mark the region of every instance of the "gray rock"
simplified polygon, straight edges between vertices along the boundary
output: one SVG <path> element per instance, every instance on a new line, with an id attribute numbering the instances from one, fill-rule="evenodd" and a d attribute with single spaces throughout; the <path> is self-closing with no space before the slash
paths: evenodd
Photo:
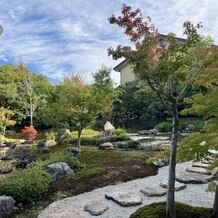
<path id="1" fill-rule="evenodd" d="M 8 196 L 2 195 L 4 196 L 0 196 L 0 213 L 10 214 L 13 211 L 14 207 L 15 200 L 10 196 Z"/>
<path id="2" fill-rule="evenodd" d="M 187 172 L 198 173 L 199 174 L 209 175 L 213 174 L 209 171 L 203 168 L 197 167 L 190 167 L 186 169 Z"/>
<path id="3" fill-rule="evenodd" d="M 54 213 L 49 215 L 48 218 L 83 218 L 80 214 L 69 211 L 58 211 L 60 212 L 56 212 Z"/>
<path id="4" fill-rule="evenodd" d="M 187 171 L 185 172 L 181 172 L 177 174 L 176 179 L 178 181 L 182 183 L 186 183 L 199 184 L 204 184 L 210 182 L 213 178 L 213 176 L 211 176 L 195 173 L 187 172 Z"/>
<path id="5" fill-rule="evenodd" d="M 49 147 L 57 145 L 57 142 L 54 140 L 46 140 L 45 142 L 45 146 Z"/>
<path id="6" fill-rule="evenodd" d="M 182 183 L 176 181 L 175 184 L 175 191 L 179 191 L 186 188 L 186 185 Z M 159 185 L 163 188 L 167 188 L 167 182 L 161 182 Z"/>
<path id="7" fill-rule="evenodd" d="M 1 156 L 1 160 L 7 161 L 8 160 L 12 160 L 13 158 L 13 156 L 11 155 L 6 155 L 2 157 Z"/>
<path id="8" fill-rule="evenodd" d="M 67 176 L 75 175 L 74 170 L 69 167 L 67 163 L 62 162 L 58 162 L 58 163 L 51 164 L 46 167 L 46 171 L 51 174 L 53 178 L 55 181 Z"/>
<path id="9" fill-rule="evenodd" d="M 156 167 L 162 167 L 166 166 L 167 163 L 165 163 L 167 162 L 161 159 L 158 160 L 156 160 L 152 162 Z"/>
<path id="10" fill-rule="evenodd" d="M 213 161 L 209 160 L 202 160 L 201 163 L 210 165 Z"/>
<path id="11" fill-rule="evenodd" d="M 122 148 L 126 148 L 128 144 L 126 143 L 128 142 L 122 141 L 116 141 L 118 142 L 113 142 L 113 146 L 115 147 Z"/>
<path id="12" fill-rule="evenodd" d="M 67 151 L 74 156 L 80 156 L 81 154 L 81 150 L 79 148 L 75 147 L 69 147 L 68 146 Z"/>
<path id="13" fill-rule="evenodd" d="M 25 169 L 26 168 L 28 164 L 28 160 L 20 160 L 16 163 L 15 167 L 18 169 Z"/>
<path id="14" fill-rule="evenodd" d="M 157 135 L 158 131 L 155 129 L 152 129 L 148 130 L 144 130 L 138 131 L 138 134 L 141 135 Z"/>
<path id="15" fill-rule="evenodd" d="M 110 199 L 114 201 L 120 205 L 124 207 L 132 206 L 137 205 L 138 205 L 142 204 L 142 200 L 143 201 L 140 195 L 132 193 L 120 192 L 113 192 L 109 194 L 105 194 L 106 199 Z"/>
<path id="16" fill-rule="evenodd" d="M 11 167 L 5 167 L 0 169 L 0 173 L 3 174 L 11 173 L 13 170 L 13 168 Z"/>
<path id="17" fill-rule="evenodd" d="M 85 205 L 84 210 L 90 212 L 91 215 L 99 216 L 100 215 L 105 212 L 105 211 L 109 209 L 109 208 L 104 202 L 100 201 L 93 201 Z"/>
<path id="18" fill-rule="evenodd" d="M 99 145 L 99 149 L 106 150 L 113 150 L 114 148 L 113 144 L 110 142 L 106 142 L 104 143 L 103 143 Z"/>
<path id="19" fill-rule="evenodd" d="M 46 146 L 46 141 L 40 141 L 39 143 L 38 141 L 37 148 L 40 153 L 46 153 L 50 152 L 50 148 Z"/>
<path id="20" fill-rule="evenodd" d="M 5 133 L 7 135 L 12 136 L 16 135 L 16 131 L 12 130 L 6 130 Z"/>
<path id="21" fill-rule="evenodd" d="M 197 131 L 196 130 L 196 128 L 194 124 L 191 124 L 187 126 L 186 127 L 183 131 L 183 132 L 190 133 Z"/>
<path id="22" fill-rule="evenodd" d="M 166 190 L 160 187 L 149 187 L 147 186 L 140 190 L 140 192 L 141 192 L 145 195 L 149 197 L 160 196 L 162 196 L 166 194 Z"/>
<path id="23" fill-rule="evenodd" d="M 192 167 L 196 167 L 200 168 L 198 167 L 202 168 L 206 168 L 210 165 L 209 164 L 199 163 L 192 163 Z"/>
<path id="24" fill-rule="evenodd" d="M 61 130 L 61 131 L 59 139 L 62 140 L 68 138 L 70 135 L 70 130 L 68 129 L 65 129 Z"/>

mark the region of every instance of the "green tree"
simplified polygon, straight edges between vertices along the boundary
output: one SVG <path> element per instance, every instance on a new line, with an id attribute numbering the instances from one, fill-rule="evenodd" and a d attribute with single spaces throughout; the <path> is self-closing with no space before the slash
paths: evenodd
<path id="1" fill-rule="evenodd" d="M 164 114 L 165 109 L 158 100 L 155 94 L 149 90 L 141 81 L 136 80 L 131 82 L 130 82 L 118 87 L 117 90 L 119 89 L 118 96 L 114 102 L 114 108 L 113 113 L 116 125 L 128 128 L 136 128 L 134 127 L 142 128 L 146 128 L 145 122 L 149 120 L 156 119 L 162 119 L 166 117 L 166 114 Z"/>
<path id="2" fill-rule="evenodd" d="M 112 113 L 113 109 L 113 101 L 115 93 L 114 94 L 113 82 L 111 78 L 111 68 L 110 68 L 106 66 L 102 65 L 102 67 L 94 73 L 92 75 L 94 79 L 93 88 L 95 94 L 104 96 L 101 101 L 103 101 L 106 103 L 102 103 L 108 106 L 99 114 L 98 115 L 96 121 L 105 123 L 107 120 L 111 120 Z"/>
<path id="3" fill-rule="evenodd" d="M 169 168 L 168 183 L 167 197 L 166 216 L 172 218 L 176 217 L 175 206 L 175 193 L 174 189 L 175 185 L 175 175 L 176 157 L 178 141 L 178 131 L 179 121 L 178 104 L 182 99 L 189 83 L 191 85 L 196 78 L 196 76 L 204 72 L 206 68 L 210 65 L 213 60 L 213 50 L 211 38 L 203 38 L 198 34 L 197 29 L 201 27 L 200 23 L 195 26 L 189 22 L 184 22 L 184 33 L 187 37 L 186 43 L 182 43 L 178 41 L 174 34 L 168 34 L 167 38 L 168 44 L 161 42 L 161 36 L 152 24 L 150 18 L 145 22 L 139 9 L 132 11 L 131 7 L 124 4 L 121 12 L 122 16 L 116 17 L 113 15 L 109 18 L 109 22 L 124 28 L 126 34 L 136 47 L 132 49 L 130 46 L 123 46 L 119 45 L 116 49 L 110 48 L 108 53 L 116 59 L 121 57 L 125 57 L 133 67 L 134 72 L 138 78 L 146 82 L 149 87 L 155 92 L 161 102 L 168 110 L 172 117 L 172 132 L 170 158 Z"/>
<path id="4" fill-rule="evenodd" d="M 58 99 L 57 99 L 60 117 L 65 118 L 73 127 L 78 133 L 78 148 L 80 148 L 81 142 L 81 136 L 82 130 L 91 124 L 99 113 L 105 110 L 110 102 L 105 101 L 106 97 L 104 92 L 96 92 L 96 87 L 92 85 L 85 83 L 82 77 L 78 76 L 74 76 L 72 77 L 66 77 L 62 83 L 57 87 L 58 93 Z"/>
<path id="5" fill-rule="evenodd" d="M 46 93 L 49 91 L 45 91 L 45 87 L 47 88 L 45 84 L 49 87 L 49 83 L 46 84 L 47 81 L 44 76 L 40 76 L 30 72 L 28 68 L 22 63 L 20 63 L 16 68 L 16 69 L 21 75 L 18 84 L 16 97 L 18 101 L 20 106 L 25 110 L 25 115 L 26 117 L 30 117 L 30 125 L 33 126 L 33 118 L 35 115 L 37 109 L 41 106 L 46 104 Z"/>
<path id="6" fill-rule="evenodd" d="M 195 159 L 193 160 L 198 161 L 211 155 L 210 150 L 214 150 L 218 151 L 218 103 L 217 99 L 218 93 L 218 68 L 211 68 L 209 72 L 199 77 L 196 82 L 201 85 L 206 87 L 209 91 L 205 94 L 197 94 L 186 100 L 191 106 L 190 108 L 186 109 L 181 113 L 186 114 L 194 114 L 202 116 L 205 120 L 205 124 L 204 128 L 201 132 L 197 133 L 193 133 L 183 140 L 181 145 L 178 150 L 178 156 L 180 161 L 185 161 Z M 212 217 L 218 217 L 218 186 L 217 186 L 215 195 L 213 213 Z M 216 155 L 216 159 L 213 164 L 213 168 L 218 167 L 218 161 Z"/>
<path id="7" fill-rule="evenodd" d="M 0 108 L 0 127 L 1 135 L 3 135 L 4 137 L 5 133 L 6 127 L 15 125 L 16 121 L 15 121 L 12 119 L 15 114 L 15 112 L 14 111 L 7 108 L 1 107 Z"/>

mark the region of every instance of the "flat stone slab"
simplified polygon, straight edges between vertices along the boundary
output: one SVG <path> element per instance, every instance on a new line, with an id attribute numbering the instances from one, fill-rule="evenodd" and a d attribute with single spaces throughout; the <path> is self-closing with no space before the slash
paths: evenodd
<path id="1" fill-rule="evenodd" d="M 206 164 L 210 164 L 214 161 L 210 160 L 211 161 L 206 160 L 202 160 L 201 163 Z"/>
<path id="2" fill-rule="evenodd" d="M 71 212 L 69 211 L 58 211 L 60 212 L 56 212 L 54 213 L 49 215 L 48 218 L 85 218 L 80 215 L 81 214 Z"/>
<path id="3" fill-rule="evenodd" d="M 192 163 L 192 167 L 195 167 L 206 168 L 210 165 L 208 164 L 202 163 L 198 162 L 200 163 L 196 162 L 198 163 Z"/>
<path id="4" fill-rule="evenodd" d="M 212 181 L 213 177 L 213 176 L 206 175 L 195 173 L 187 172 L 188 171 L 184 172 L 181 172 L 177 174 L 176 179 L 178 181 L 182 183 L 186 183 L 199 184 L 204 184 L 209 182 Z"/>
<path id="5" fill-rule="evenodd" d="M 209 171 L 203 168 L 197 167 L 189 167 L 191 168 L 187 168 L 186 171 L 189 172 L 201 174 L 207 175 L 211 175 L 212 173 Z"/>
<path id="6" fill-rule="evenodd" d="M 103 202 L 97 201 L 93 201 L 85 205 L 84 210 L 90 212 L 90 214 L 96 216 L 100 215 L 105 212 L 105 211 L 109 209 L 109 207 Z"/>
<path id="7" fill-rule="evenodd" d="M 175 184 L 175 191 L 179 191 L 186 188 L 186 185 L 182 183 L 176 181 Z M 167 188 L 167 182 L 161 182 L 159 185 L 163 188 Z"/>
<path id="8" fill-rule="evenodd" d="M 110 199 L 114 201 L 120 205 L 124 207 L 132 206 L 137 205 L 138 205 L 142 204 L 142 200 L 143 201 L 140 195 L 132 193 L 118 192 L 113 192 L 109 194 L 105 194 L 105 198 L 108 199 Z"/>
<path id="9" fill-rule="evenodd" d="M 167 192 L 165 191 L 167 190 L 160 187 L 149 187 L 147 186 L 140 190 L 140 192 L 141 192 L 145 195 L 149 197 L 160 196 L 162 196 L 166 194 Z"/>

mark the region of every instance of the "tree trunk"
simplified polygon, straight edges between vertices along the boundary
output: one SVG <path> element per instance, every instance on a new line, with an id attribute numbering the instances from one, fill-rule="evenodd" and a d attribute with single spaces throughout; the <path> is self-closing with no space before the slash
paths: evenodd
<path id="1" fill-rule="evenodd" d="M 77 146 L 80 150 L 81 142 L 81 136 L 82 130 L 78 130 L 78 137 L 77 142 Z"/>
<path id="2" fill-rule="evenodd" d="M 176 217 L 175 202 L 175 180 L 176 160 L 176 156 L 178 140 L 178 130 L 179 122 L 177 104 L 177 99 L 173 97 L 172 98 L 172 116 L 173 120 L 172 129 L 171 148 L 170 155 L 169 166 L 168 183 L 167 196 L 166 213 L 166 217 L 169 218 L 174 218 Z"/>
<path id="3" fill-rule="evenodd" d="M 30 125 L 33 126 L 33 112 L 32 103 L 32 99 L 30 96 Z"/>
<path id="4" fill-rule="evenodd" d="M 218 218 L 218 185 L 216 188 L 215 198 L 214 200 L 213 211 L 212 218 Z"/>

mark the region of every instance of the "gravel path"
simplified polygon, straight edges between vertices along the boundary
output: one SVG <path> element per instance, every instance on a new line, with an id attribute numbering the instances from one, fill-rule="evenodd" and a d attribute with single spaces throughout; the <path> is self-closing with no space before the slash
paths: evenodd
<path id="1" fill-rule="evenodd" d="M 97 189 L 90 192 L 84 193 L 76 196 L 63 199 L 64 200 L 57 201 L 51 204 L 43 211 L 39 214 L 38 218 L 48 218 L 54 213 L 58 211 L 67 211 L 80 214 L 84 218 L 94 217 L 89 213 L 84 211 L 84 206 L 94 200 L 98 200 L 104 202 L 108 205 L 109 209 L 98 217 L 105 218 L 126 218 L 140 207 L 155 202 L 162 201 L 166 201 L 166 196 L 158 197 L 147 197 L 140 193 L 140 189 L 146 186 L 158 186 L 160 182 L 166 181 L 168 173 L 168 167 L 164 167 L 159 169 L 158 175 L 147 177 L 142 179 L 138 179 L 124 183 Z M 183 190 L 176 192 L 175 196 L 177 201 L 191 205 L 196 206 L 213 207 L 214 193 L 206 192 L 207 184 L 187 184 L 187 188 Z M 143 199 L 143 204 L 138 206 L 124 207 L 120 206 L 114 202 L 105 198 L 105 194 L 113 192 L 115 191 L 132 192 L 140 195 Z M 179 164 L 177 166 L 177 172 L 185 171 L 187 167 L 191 166 L 190 161 L 185 163 Z"/>

